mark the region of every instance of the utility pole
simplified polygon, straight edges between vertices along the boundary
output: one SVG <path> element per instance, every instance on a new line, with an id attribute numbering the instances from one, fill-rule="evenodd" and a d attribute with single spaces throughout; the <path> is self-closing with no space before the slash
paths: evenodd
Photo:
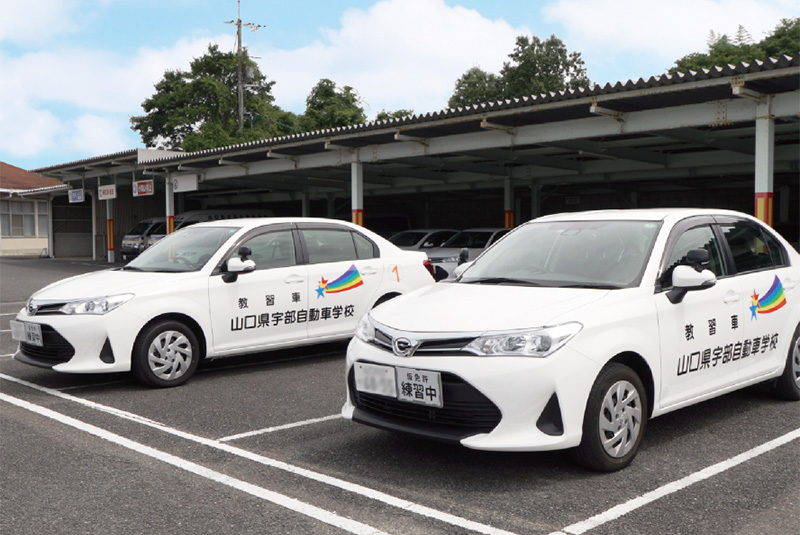
<path id="1" fill-rule="evenodd" d="M 244 91 L 243 68 L 242 28 L 244 26 L 254 31 L 264 26 L 251 23 L 242 23 L 240 12 L 240 8 L 241 0 L 237 0 L 237 20 L 225 21 L 226 24 L 236 24 L 237 28 L 237 56 L 238 60 L 237 71 L 237 84 L 238 106 L 238 125 L 240 135 L 243 131 L 244 117 Z"/>

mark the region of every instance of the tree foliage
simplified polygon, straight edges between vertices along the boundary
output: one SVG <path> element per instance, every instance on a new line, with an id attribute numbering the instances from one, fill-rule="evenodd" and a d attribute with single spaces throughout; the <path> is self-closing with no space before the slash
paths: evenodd
<path id="1" fill-rule="evenodd" d="M 534 36 L 521 35 L 517 37 L 514 50 L 508 56 L 511 61 L 505 62 L 499 74 L 489 73 L 476 66 L 465 72 L 456 82 L 454 93 L 447 102 L 451 108 L 518 97 L 581 88 L 590 85 L 580 53 L 568 51 L 564 43 L 553 34 L 546 41 Z"/>
<path id="2" fill-rule="evenodd" d="M 708 41 L 708 51 L 704 53 L 698 52 L 689 54 L 677 60 L 674 67 L 669 69 L 669 73 L 696 71 L 722 65 L 735 64 L 785 55 L 794 55 L 800 53 L 800 18 L 783 19 L 772 33 L 756 44 L 744 27 L 740 25 L 736 34 L 733 38 L 725 34 L 717 34 L 712 31 Z"/>
<path id="3" fill-rule="evenodd" d="M 255 63 L 244 54 L 241 59 L 246 77 L 244 85 L 244 99 L 245 119 L 243 131 L 239 133 L 238 112 L 238 55 L 232 52 L 221 52 L 216 45 L 209 45 L 207 53 L 191 62 L 189 71 L 174 70 L 166 71 L 161 81 L 155 85 L 156 92 L 141 104 L 146 115 L 130 117 L 131 128 L 139 133 L 146 146 L 191 151 L 199 150 L 292 133 L 300 123 L 294 115 L 275 106 L 271 90 L 275 82 L 267 80 Z"/>
<path id="4" fill-rule="evenodd" d="M 304 115 L 301 119 L 301 123 L 306 130 L 326 129 L 358 124 L 363 124 L 366 120 L 366 116 L 361 99 L 356 91 L 350 85 L 339 89 L 334 82 L 328 79 L 321 79 L 311 91 L 306 100 L 306 109 Z"/>
<path id="5" fill-rule="evenodd" d="M 392 119 L 398 119 L 409 116 L 413 115 L 414 111 L 410 109 L 400 109 L 395 111 L 391 111 L 383 110 L 376 115 L 376 121 L 386 121 Z"/>

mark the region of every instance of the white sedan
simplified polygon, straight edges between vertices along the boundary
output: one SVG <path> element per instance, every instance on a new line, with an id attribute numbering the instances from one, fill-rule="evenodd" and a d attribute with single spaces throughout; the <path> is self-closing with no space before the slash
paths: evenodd
<path id="1" fill-rule="evenodd" d="M 737 212 L 690 209 L 575 212 L 538 218 L 514 230 L 460 273 L 455 281 L 424 288 L 380 306 L 363 317 L 347 352 L 348 395 L 342 416 L 378 428 L 462 444 L 473 449 L 504 451 L 534 451 L 570 449 L 579 464 L 608 472 L 626 467 L 637 453 L 648 419 L 757 383 L 768 382 L 782 399 L 800 400 L 800 255 L 780 236 L 754 218 Z"/>
<path id="2" fill-rule="evenodd" d="M 121 268 L 92 273 L 57 282 L 35 293 L 11 323 L 13 338 L 20 342 L 15 358 L 22 362 L 67 373 L 99 373 L 133 371 L 142 382 L 152 386 L 175 386 L 189 379 L 202 359 L 350 338 L 360 317 L 377 303 L 434 283 L 432 267 L 423 252 L 402 251 L 373 232 L 347 222 L 309 218 L 233 219 L 197 224 L 170 235 Z"/>

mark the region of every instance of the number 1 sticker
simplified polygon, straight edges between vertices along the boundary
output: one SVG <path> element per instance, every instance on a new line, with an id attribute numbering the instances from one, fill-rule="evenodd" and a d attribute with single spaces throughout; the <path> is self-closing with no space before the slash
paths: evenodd
<path id="1" fill-rule="evenodd" d="M 400 282 L 400 279 L 398 267 L 396 264 L 392 269 L 391 271 L 396 275 L 396 278 L 397 282 Z"/>

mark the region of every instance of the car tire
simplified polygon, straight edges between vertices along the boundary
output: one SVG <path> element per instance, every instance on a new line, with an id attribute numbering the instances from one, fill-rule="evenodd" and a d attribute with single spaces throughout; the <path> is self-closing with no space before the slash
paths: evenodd
<path id="1" fill-rule="evenodd" d="M 585 467 L 597 471 L 610 472 L 622 469 L 630 464 L 637 452 L 645 431 L 648 415 L 647 395 L 641 379 L 630 367 L 616 363 L 611 363 L 601 370 L 590 392 L 584 416 L 582 441 L 579 446 L 570 451 L 576 462 Z"/>
<path id="2" fill-rule="evenodd" d="M 779 398 L 790 401 L 800 401 L 800 323 L 796 328 L 790 344 L 783 374 L 777 380 L 775 384 L 775 391 Z"/>
<path id="3" fill-rule="evenodd" d="M 137 379 L 146 385 L 156 387 L 172 387 L 185 383 L 194 373 L 197 368 L 200 357 L 200 347 L 197 337 L 191 329 L 181 322 L 172 320 L 164 320 L 149 325 L 140 333 L 134 345 L 132 357 L 132 370 Z"/>

